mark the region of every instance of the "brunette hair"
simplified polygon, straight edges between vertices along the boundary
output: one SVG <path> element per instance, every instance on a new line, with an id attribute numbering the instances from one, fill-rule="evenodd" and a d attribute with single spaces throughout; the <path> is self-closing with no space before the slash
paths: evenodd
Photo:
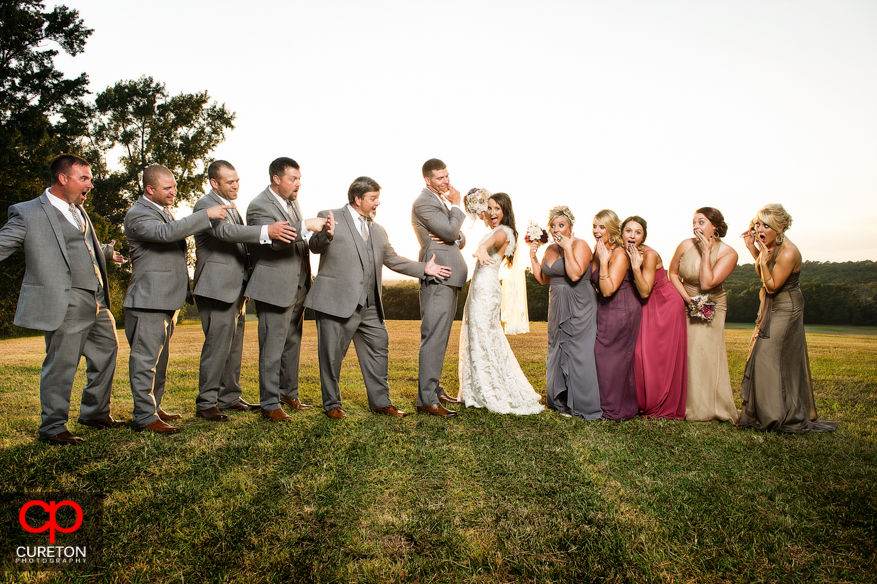
<path id="1" fill-rule="evenodd" d="M 69 174 L 73 166 L 77 166 L 90 167 L 90 163 L 81 157 L 71 154 L 61 154 L 51 161 L 50 168 L 51 180 L 53 185 L 59 183 L 59 174 Z"/>
<path id="2" fill-rule="evenodd" d="M 422 173 L 424 178 L 431 178 L 433 171 L 442 170 L 446 168 L 445 163 L 438 159 L 434 158 L 426 161 L 422 168 Z"/>
<path id="3" fill-rule="evenodd" d="M 504 191 L 490 195 L 489 199 L 494 200 L 503 212 L 503 217 L 499 224 L 509 226 L 513 230 L 515 248 L 511 255 L 506 256 L 507 265 L 511 266 L 513 261 L 515 251 L 517 251 L 517 245 L 518 235 L 511 199 Z"/>
<path id="4" fill-rule="evenodd" d="M 718 209 L 711 207 L 703 207 L 696 210 L 695 214 L 702 214 L 707 218 L 716 230 L 715 236 L 718 238 L 722 238 L 727 234 L 728 226 L 722 214 Z"/>
<path id="5" fill-rule="evenodd" d="M 644 244 L 646 240 L 647 236 L 647 224 L 646 220 L 639 216 L 631 216 L 626 218 L 622 224 L 621 229 L 622 234 L 627 223 L 631 222 L 635 222 L 639 223 L 642 227 L 643 231 L 643 239 L 642 244 Z"/>

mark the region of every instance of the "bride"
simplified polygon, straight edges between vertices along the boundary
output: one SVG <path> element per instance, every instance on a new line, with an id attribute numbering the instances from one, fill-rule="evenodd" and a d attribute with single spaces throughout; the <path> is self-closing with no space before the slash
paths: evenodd
<path id="1" fill-rule="evenodd" d="M 493 412 L 525 415 L 539 413 L 544 408 L 539 402 L 541 396 L 535 392 L 522 371 L 504 334 L 501 324 L 502 289 L 498 275 L 502 258 L 510 265 L 516 248 L 517 234 L 510 196 L 504 193 L 490 194 L 487 210 L 480 215 L 491 231 L 482 239 L 474 255 L 478 260 L 470 285 L 468 298 L 464 310 L 459 347 L 459 399 L 465 406 L 484 407 Z"/>

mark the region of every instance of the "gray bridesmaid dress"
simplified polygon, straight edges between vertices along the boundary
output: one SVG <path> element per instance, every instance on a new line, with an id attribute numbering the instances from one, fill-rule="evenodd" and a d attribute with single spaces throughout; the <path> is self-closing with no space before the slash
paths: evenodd
<path id="1" fill-rule="evenodd" d="M 550 279 L 546 376 L 547 407 L 562 413 L 569 409 L 571 414 L 591 421 L 602 417 L 594 351 L 596 328 L 597 296 L 589 278 L 591 268 L 577 281 L 573 281 L 566 275 L 564 258 L 560 257 L 552 265 L 542 264 L 543 274 Z"/>

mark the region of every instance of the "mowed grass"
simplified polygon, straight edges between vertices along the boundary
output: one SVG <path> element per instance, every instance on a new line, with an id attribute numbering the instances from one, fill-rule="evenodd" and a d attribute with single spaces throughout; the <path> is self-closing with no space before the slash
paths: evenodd
<path id="1" fill-rule="evenodd" d="M 415 414 L 419 322 L 390 322 L 391 387 L 393 403 L 413 414 L 401 420 L 370 414 L 353 347 L 344 363 L 342 389 L 348 420 L 331 422 L 319 408 L 295 413 L 292 423 L 274 424 L 248 413 L 233 414 L 230 423 L 214 424 L 193 418 L 202 334 L 198 323 L 179 326 L 173 340 L 165 409 L 184 414 L 181 435 L 165 437 L 123 429 L 101 431 L 69 424 L 87 442 L 77 447 L 52 447 L 34 441 L 39 419 L 38 384 L 44 346 L 41 338 L 0 341 L 0 489 L 7 492 L 72 490 L 105 493 L 105 567 L 83 574 L 5 573 L 5 580 L 29 582 L 664 582 L 874 582 L 877 565 L 877 339 L 869 336 L 808 335 L 816 398 L 821 416 L 841 422 L 836 433 L 795 436 L 742 431 L 728 424 L 639 419 L 621 423 L 584 422 L 548 412 L 524 418 L 462 408 L 458 419 L 446 420 Z M 546 325 L 532 322 L 530 334 L 508 338 L 533 386 L 544 395 Z M 308 321 L 302 350 L 301 391 L 303 401 L 320 404 L 315 327 Z M 130 420 L 131 399 L 127 376 L 127 344 L 122 334 L 112 412 Z M 249 324 L 242 377 L 247 400 L 258 401 L 256 326 Z M 747 330 L 727 330 L 732 386 L 739 387 L 749 339 Z M 445 364 L 444 384 L 456 394 L 458 326 L 456 322 Z M 70 418 L 76 420 L 84 366 L 78 376 Z"/>

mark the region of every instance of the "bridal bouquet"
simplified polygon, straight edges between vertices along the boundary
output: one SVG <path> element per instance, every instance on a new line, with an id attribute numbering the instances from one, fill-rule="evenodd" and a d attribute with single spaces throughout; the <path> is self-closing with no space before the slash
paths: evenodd
<path id="1" fill-rule="evenodd" d="M 464 198 L 464 206 L 467 213 L 470 217 L 474 219 L 481 213 L 487 210 L 487 203 L 492 193 L 482 188 L 471 188 Z"/>
<path id="2" fill-rule="evenodd" d="M 693 317 L 699 317 L 702 321 L 710 322 L 713 318 L 715 314 L 715 309 L 716 303 L 711 301 L 709 294 L 704 294 L 691 297 L 691 302 L 689 305 L 689 315 Z"/>
<path id="3" fill-rule="evenodd" d="M 548 235 L 547 231 L 531 220 L 528 224 L 524 239 L 526 243 L 539 242 L 540 245 L 548 242 Z"/>

